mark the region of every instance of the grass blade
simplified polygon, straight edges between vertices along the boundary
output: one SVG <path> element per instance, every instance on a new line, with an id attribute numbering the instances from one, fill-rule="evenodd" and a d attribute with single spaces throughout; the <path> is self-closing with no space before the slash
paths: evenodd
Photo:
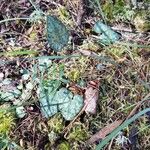
<path id="1" fill-rule="evenodd" d="M 141 116 L 150 111 L 150 108 L 147 108 L 143 110 L 138 113 L 129 119 L 122 123 L 122 125 L 121 125 L 117 128 L 101 142 L 100 143 L 96 148 L 96 150 L 100 150 L 113 138 L 117 136 L 117 133 L 123 129 L 137 119 Z"/>

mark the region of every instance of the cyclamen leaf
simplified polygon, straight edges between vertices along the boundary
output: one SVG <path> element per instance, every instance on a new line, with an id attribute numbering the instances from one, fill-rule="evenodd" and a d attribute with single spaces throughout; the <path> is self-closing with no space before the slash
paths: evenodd
<path id="1" fill-rule="evenodd" d="M 99 35 L 99 40 L 100 40 L 99 42 L 105 45 L 108 45 L 113 43 L 119 40 L 120 38 L 120 34 L 119 34 L 111 29 L 111 28 L 100 21 L 97 21 L 95 25 L 94 26 L 93 30 L 97 33 L 101 35 Z"/>
<path id="2" fill-rule="evenodd" d="M 60 103 L 59 108 L 59 109 L 61 113 L 66 120 L 73 120 L 74 118 L 80 111 L 83 106 L 83 98 L 79 95 L 75 95 L 72 100 L 71 98 L 70 100 L 68 103 L 64 103 L 61 105 Z"/>
<path id="3" fill-rule="evenodd" d="M 40 100 L 40 106 L 42 114 L 47 118 L 51 117 L 59 111 L 60 111 L 63 116 L 66 120 L 70 120 L 74 119 L 74 118 L 79 112 L 83 106 L 83 100 L 82 96 L 78 95 L 75 95 L 74 97 L 73 93 L 65 88 L 62 88 L 58 90 L 59 85 L 60 82 L 56 80 L 52 81 L 51 81 L 45 86 L 43 88 L 42 86 L 39 94 L 40 96 L 39 102 Z"/>
<path id="4" fill-rule="evenodd" d="M 68 103 L 70 100 L 71 99 L 73 98 L 73 94 L 68 90 L 66 88 L 62 88 L 58 91 L 57 92 L 55 95 L 54 100 L 57 104 L 61 104 Z"/>
<path id="5" fill-rule="evenodd" d="M 52 116 L 58 112 L 58 110 L 57 105 L 52 105 L 51 102 L 54 96 L 52 93 L 50 96 L 46 90 L 44 94 L 44 92 L 41 92 L 40 97 L 41 95 L 40 100 L 40 105 L 42 114 L 47 118 Z"/>
<path id="6" fill-rule="evenodd" d="M 47 16 L 47 31 L 48 43 L 49 43 L 51 48 L 55 51 L 58 52 L 56 51 L 61 51 L 63 47 L 67 45 L 69 38 L 69 33 L 66 27 L 65 26 L 60 20 L 53 16 Z"/>
<path id="7" fill-rule="evenodd" d="M 58 109 L 57 102 L 55 102 L 54 97 L 56 93 L 59 86 L 60 86 L 60 82 L 56 80 L 53 80 L 49 82 L 48 81 L 47 85 L 41 85 L 40 89 L 39 98 L 40 96 L 39 102 L 40 100 L 40 106 L 42 114 L 47 118 L 52 116 L 58 112 Z"/>

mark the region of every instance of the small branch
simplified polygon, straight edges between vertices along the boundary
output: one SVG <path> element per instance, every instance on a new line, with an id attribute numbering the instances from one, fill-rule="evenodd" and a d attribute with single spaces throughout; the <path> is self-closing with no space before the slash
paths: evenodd
<path id="1" fill-rule="evenodd" d="M 84 6 L 83 0 L 80 0 L 79 4 L 80 3 L 79 5 L 77 17 L 77 25 L 80 26 L 81 24 L 84 12 L 84 8 L 83 4 Z"/>
<path id="2" fill-rule="evenodd" d="M 114 27 L 110 27 L 114 30 L 124 32 L 134 33 L 132 29 L 128 29 L 123 27 L 119 27 L 121 28 L 114 26 L 116 27 L 112 26 Z"/>

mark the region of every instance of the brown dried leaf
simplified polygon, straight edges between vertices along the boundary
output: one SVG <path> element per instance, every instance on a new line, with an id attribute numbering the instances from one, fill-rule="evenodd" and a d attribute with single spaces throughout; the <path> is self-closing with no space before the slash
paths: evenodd
<path id="1" fill-rule="evenodd" d="M 91 138 L 86 142 L 90 144 L 96 142 L 98 140 L 103 139 L 116 128 L 124 121 L 120 120 L 117 120 L 119 121 L 114 121 L 114 122 L 106 126 L 98 132 L 91 137 Z"/>
<path id="2" fill-rule="evenodd" d="M 99 83 L 96 81 L 97 82 L 91 81 L 85 92 L 85 98 L 84 102 L 85 106 L 84 105 L 85 109 L 85 112 L 88 113 L 95 114 L 96 112 L 96 107 L 99 94 L 99 89 L 98 91 Z"/>

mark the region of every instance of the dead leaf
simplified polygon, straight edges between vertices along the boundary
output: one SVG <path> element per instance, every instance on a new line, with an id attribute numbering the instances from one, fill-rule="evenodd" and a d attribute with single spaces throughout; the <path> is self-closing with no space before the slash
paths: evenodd
<path id="1" fill-rule="evenodd" d="M 98 90 L 99 84 L 99 82 L 97 81 L 91 81 L 90 80 L 89 85 L 85 91 L 85 98 L 84 102 L 85 106 L 85 112 L 88 113 L 95 114 L 96 112 L 96 107 L 99 94 L 99 88 Z"/>
<path id="2" fill-rule="evenodd" d="M 68 87 L 68 88 L 74 95 L 78 94 L 83 96 L 84 92 L 85 92 L 85 90 L 77 85 L 73 84 Z"/>
<path id="3" fill-rule="evenodd" d="M 98 55 L 94 52 L 88 51 L 90 50 L 85 50 L 81 49 L 81 51 L 79 48 L 79 52 L 84 55 L 87 56 L 96 56 Z"/>
<path id="4" fill-rule="evenodd" d="M 120 125 L 123 121 L 121 120 L 117 120 L 119 121 L 114 121 L 113 123 L 109 124 L 102 129 L 91 137 L 87 142 L 89 144 L 91 144 L 101 139 L 103 139 L 110 133 Z"/>

